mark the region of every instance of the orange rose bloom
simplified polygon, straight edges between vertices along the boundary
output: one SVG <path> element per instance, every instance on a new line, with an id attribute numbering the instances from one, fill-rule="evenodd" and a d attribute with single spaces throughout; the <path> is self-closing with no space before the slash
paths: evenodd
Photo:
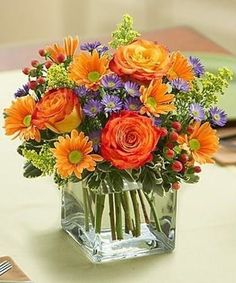
<path id="1" fill-rule="evenodd" d="M 150 81 L 153 79 L 160 78 L 166 75 L 168 70 L 170 66 L 170 59 L 168 50 L 164 47 L 160 45 L 154 43 L 150 41 L 140 39 L 128 45 L 119 47 L 114 55 L 113 59 L 110 62 L 110 69 L 114 72 L 121 76 L 128 76 L 133 79 L 140 81 Z"/>
<path id="2" fill-rule="evenodd" d="M 61 133 L 68 132 L 76 128 L 80 125 L 82 118 L 82 112 L 78 97 L 74 94 L 73 90 L 65 88 L 53 90 L 46 92 L 40 101 L 36 104 L 36 109 L 34 117 L 34 122 L 38 128 L 43 129 L 47 128 L 57 133 Z"/>
<path id="3" fill-rule="evenodd" d="M 145 116 L 142 116 L 132 111 L 121 111 L 120 113 L 112 115 L 102 131 L 101 138 L 101 154 L 105 160 L 109 161 L 115 167 L 122 169 L 131 169 L 138 168 L 151 161 L 153 157 L 152 153 L 155 149 L 160 137 L 160 131 L 153 123 L 151 119 Z"/>

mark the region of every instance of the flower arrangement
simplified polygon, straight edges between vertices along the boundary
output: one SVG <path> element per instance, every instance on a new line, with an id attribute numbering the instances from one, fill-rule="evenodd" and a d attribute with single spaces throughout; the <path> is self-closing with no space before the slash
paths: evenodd
<path id="1" fill-rule="evenodd" d="M 26 160 L 24 171 L 24 177 L 35 177 L 49 175 L 54 176 L 55 183 L 62 187 L 71 182 L 83 181 L 92 193 L 101 194 L 105 192 L 122 192 L 127 182 L 135 182 L 141 185 L 141 191 L 151 203 L 150 193 L 154 192 L 164 197 L 165 192 L 179 190 L 181 182 L 193 183 L 199 181 L 200 164 L 213 163 L 212 157 L 219 147 L 219 141 L 215 128 L 224 126 L 228 120 L 225 112 L 217 107 L 218 96 L 222 94 L 232 78 L 232 72 L 223 67 L 215 74 L 207 72 L 198 58 L 192 57 L 188 58 L 180 52 L 171 52 L 161 44 L 143 39 L 132 27 L 132 17 L 125 15 L 122 22 L 112 35 L 111 50 L 97 42 L 81 44 L 78 52 L 79 38 L 66 37 L 62 45 L 54 44 L 38 51 L 43 61 L 33 60 L 30 67 L 24 68 L 23 73 L 27 76 L 28 82 L 15 92 L 15 98 L 10 107 L 4 110 L 5 126 L 6 135 L 18 137 L 23 141 L 17 150 Z M 100 232 L 99 225 L 101 221 L 104 195 L 96 200 L 101 204 L 96 215 L 96 232 Z M 113 229 L 113 238 L 122 239 L 122 232 L 119 227 L 120 217 L 117 213 L 116 218 L 118 224 Z M 134 235 L 139 236 L 140 232 L 136 218 Z M 119 200 L 115 199 L 115 205 L 120 208 Z M 160 230 L 160 225 L 156 220 L 156 227 Z M 134 203 L 135 210 L 135 196 L 131 196 Z"/>

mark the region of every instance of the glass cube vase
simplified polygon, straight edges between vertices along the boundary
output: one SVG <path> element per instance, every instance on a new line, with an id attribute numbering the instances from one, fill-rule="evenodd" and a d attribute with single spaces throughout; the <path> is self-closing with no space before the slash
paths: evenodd
<path id="1" fill-rule="evenodd" d="M 153 192 L 148 194 L 144 193 L 141 185 L 135 182 L 132 183 L 126 182 L 124 191 L 115 193 L 108 193 L 100 194 L 92 192 L 82 181 L 77 183 L 69 183 L 66 187 L 62 189 L 62 216 L 61 221 L 62 227 L 82 248 L 85 253 L 91 261 L 96 263 L 137 257 L 170 252 L 174 249 L 175 245 L 176 202 L 176 192 L 169 191 L 162 197 Z"/>

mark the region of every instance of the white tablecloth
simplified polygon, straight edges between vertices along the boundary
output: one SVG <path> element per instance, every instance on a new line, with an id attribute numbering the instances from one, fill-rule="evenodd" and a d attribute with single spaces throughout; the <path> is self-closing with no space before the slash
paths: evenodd
<path id="1" fill-rule="evenodd" d="M 60 229 L 60 194 L 49 178 L 25 179 L 22 175 L 23 159 L 16 152 L 16 147 L 19 141 L 10 141 L 1 128 L 0 133 L 1 182 L 0 187 L 0 255 L 9 255 L 17 262 L 33 281 L 38 283 L 109 282 L 124 282 L 147 283 L 151 282 L 172 283 L 219 283 L 236 283 L 236 277 L 236 168 L 224 168 L 216 166 L 205 166 L 200 183 L 194 185 L 187 185 L 179 192 L 178 201 L 177 228 L 177 238 L 176 249 L 173 253 L 99 265 L 93 265 L 85 257 L 78 246 Z M 0 111 L 9 104 L 17 87 L 24 83 L 25 78 L 20 71 L 13 71 L 0 74 Z"/>

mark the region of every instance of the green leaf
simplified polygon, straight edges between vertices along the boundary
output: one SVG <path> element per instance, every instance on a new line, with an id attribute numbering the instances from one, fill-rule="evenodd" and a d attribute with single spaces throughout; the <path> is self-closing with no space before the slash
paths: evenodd
<path id="1" fill-rule="evenodd" d="M 163 197 L 165 195 L 165 191 L 162 185 L 156 185 L 154 189 L 153 188 L 153 192 L 158 194 L 159 196 Z"/>
<path id="2" fill-rule="evenodd" d="M 133 169 L 131 172 L 133 179 L 137 181 L 141 178 L 140 177 L 142 170 L 141 168 L 137 169 Z"/>
<path id="3" fill-rule="evenodd" d="M 155 190 L 156 184 L 157 186 L 156 181 L 155 174 L 150 170 L 146 169 L 144 173 L 143 180 L 143 189 L 146 193 L 150 193 L 151 191 Z"/>
<path id="4" fill-rule="evenodd" d="M 97 174 L 94 174 L 88 178 L 87 181 L 88 187 L 92 190 L 97 191 L 101 183 L 101 179 L 99 178 L 98 178 Z"/>
<path id="5" fill-rule="evenodd" d="M 185 175 L 184 181 L 187 183 L 197 183 L 198 182 L 200 177 L 197 175 Z"/>
<path id="6" fill-rule="evenodd" d="M 123 190 L 124 186 L 123 178 L 121 176 L 118 172 L 114 171 L 110 173 L 109 172 L 109 176 L 112 187 L 114 192 L 121 192 Z"/>
<path id="7" fill-rule="evenodd" d="M 106 162 L 101 162 L 103 163 L 98 163 L 97 165 L 97 169 L 101 171 L 106 173 L 107 172 L 111 172 L 112 168 L 111 164 L 110 164 Z"/>
<path id="8" fill-rule="evenodd" d="M 132 171 L 126 170 L 120 170 L 119 173 L 121 176 L 129 182 L 131 182 L 135 181 L 134 177 L 132 175 Z"/>
<path id="9" fill-rule="evenodd" d="M 42 171 L 37 168 L 34 166 L 33 166 L 31 162 L 26 162 L 26 164 L 24 166 L 24 177 L 28 178 L 32 178 L 36 177 L 41 176 L 42 172 Z"/>

